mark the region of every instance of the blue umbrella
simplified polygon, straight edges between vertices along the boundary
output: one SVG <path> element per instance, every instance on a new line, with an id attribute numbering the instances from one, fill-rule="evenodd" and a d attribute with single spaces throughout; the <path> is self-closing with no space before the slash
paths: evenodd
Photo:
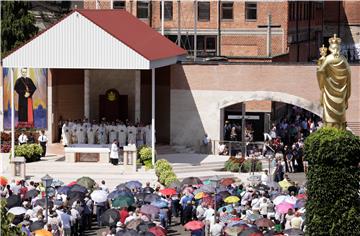
<path id="1" fill-rule="evenodd" d="M 142 183 L 138 181 L 128 181 L 130 182 L 126 182 L 125 185 L 127 188 L 132 189 L 137 189 L 142 187 Z"/>
<path id="2" fill-rule="evenodd" d="M 244 221 L 240 220 L 241 221 L 232 221 L 227 224 L 228 227 L 233 227 L 242 225 L 246 225 L 248 224 Z"/>
<path id="3" fill-rule="evenodd" d="M 227 206 L 220 207 L 218 210 L 218 212 L 223 212 L 223 209 L 226 209 L 226 212 L 231 212 L 233 209 L 234 208 L 230 205 L 225 205 Z"/>
<path id="4" fill-rule="evenodd" d="M 159 200 L 151 202 L 151 205 L 155 206 L 159 208 L 164 208 L 168 207 L 168 202 L 164 200 L 159 199 Z"/>
<path id="5" fill-rule="evenodd" d="M 113 191 L 109 194 L 107 198 L 109 199 L 113 199 L 117 198 L 121 196 L 125 196 L 133 198 L 134 197 L 132 193 L 127 192 L 118 190 L 115 190 Z"/>
<path id="6" fill-rule="evenodd" d="M 70 187 L 68 186 L 63 186 L 57 189 L 57 191 L 58 194 L 63 194 L 67 195 L 70 190 Z"/>
<path id="7" fill-rule="evenodd" d="M 132 193 L 131 189 L 130 189 L 127 187 L 126 187 L 125 183 L 121 183 L 123 184 L 120 184 L 116 186 L 116 190 L 123 191 L 127 192 Z"/>
<path id="8" fill-rule="evenodd" d="M 88 192 L 86 188 L 86 187 L 76 184 L 74 185 L 70 188 L 70 191 L 75 192 L 86 193 Z"/>

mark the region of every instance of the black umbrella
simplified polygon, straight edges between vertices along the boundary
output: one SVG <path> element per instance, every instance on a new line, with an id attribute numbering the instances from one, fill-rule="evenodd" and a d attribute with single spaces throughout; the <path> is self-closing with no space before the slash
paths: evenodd
<path id="1" fill-rule="evenodd" d="M 70 188 L 71 193 L 72 192 L 76 192 L 87 193 L 87 189 L 83 186 L 76 184 L 74 185 Z"/>
<path id="2" fill-rule="evenodd" d="M 68 195 L 66 194 L 70 191 L 70 187 L 68 186 L 62 186 L 58 188 L 57 191 L 58 194 L 63 194 Z"/>
<path id="3" fill-rule="evenodd" d="M 35 189 L 31 189 L 33 190 L 29 190 L 28 193 L 27 191 L 24 197 L 26 199 L 31 199 L 37 196 L 38 196 L 39 192 L 39 191 Z"/>
<path id="4" fill-rule="evenodd" d="M 221 196 L 222 199 L 224 199 L 232 195 L 227 191 L 222 191 L 220 192 L 216 195 Z"/>
<path id="5" fill-rule="evenodd" d="M 41 206 L 43 208 L 47 207 L 46 206 L 46 199 L 39 199 L 35 201 L 35 206 Z M 52 200 L 48 200 L 48 204 L 49 208 L 52 208 L 54 204 Z"/>
<path id="6" fill-rule="evenodd" d="M 103 226 L 109 226 L 116 225 L 116 224 L 120 219 L 120 214 L 118 210 L 114 209 L 107 209 L 100 217 L 100 221 Z"/>
<path id="7" fill-rule="evenodd" d="M 159 195 L 155 194 L 150 194 L 146 196 L 145 197 L 143 201 L 144 201 L 149 203 L 160 199 L 161 197 Z"/>
<path id="8" fill-rule="evenodd" d="M 150 222 L 142 222 L 139 226 L 138 224 L 137 231 L 141 233 L 143 232 L 147 232 L 149 229 L 149 228 L 157 226 L 155 225 L 157 224 Z"/>
<path id="9" fill-rule="evenodd" d="M 151 232 L 142 232 L 138 234 L 141 236 L 157 236 Z"/>
<path id="10" fill-rule="evenodd" d="M 114 191 L 110 193 L 107 197 L 109 199 L 114 199 L 120 197 L 128 197 L 132 198 L 135 196 L 132 193 L 124 191 L 116 190 L 114 190 Z"/>
<path id="11" fill-rule="evenodd" d="M 75 201 L 79 200 L 82 201 L 85 197 L 85 193 L 79 192 L 74 192 L 70 191 L 67 196 L 69 199 L 69 204 L 72 205 Z"/>
<path id="12" fill-rule="evenodd" d="M 203 182 L 197 177 L 186 177 L 188 178 L 184 178 L 181 183 L 182 186 L 187 185 L 196 185 L 203 184 Z"/>
<path id="13" fill-rule="evenodd" d="M 139 193 L 135 195 L 136 198 L 138 202 L 143 202 L 145 199 L 145 197 L 151 195 L 151 193 L 141 192 L 143 193 Z"/>
<path id="14" fill-rule="evenodd" d="M 37 231 L 35 230 L 43 229 L 45 224 L 43 221 L 36 221 L 32 223 L 31 223 L 29 227 L 29 230 L 32 232 Z"/>
<path id="15" fill-rule="evenodd" d="M 170 184 L 169 187 L 170 188 L 172 188 L 179 191 L 180 189 L 181 191 L 181 182 L 178 180 L 176 180 Z"/>
<path id="16" fill-rule="evenodd" d="M 121 230 L 117 232 L 116 235 L 117 236 L 138 236 L 140 235 L 137 231 L 133 230 Z"/>
<path id="17" fill-rule="evenodd" d="M 155 190 L 152 188 L 148 186 L 146 187 L 144 187 L 143 190 L 144 193 L 153 193 Z"/>
<path id="18" fill-rule="evenodd" d="M 116 189 L 120 191 L 123 191 L 127 192 L 132 193 L 131 189 L 129 189 L 124 183 L 123 184 L 119 184 L 117 187 L 116 185 Z"/>
<path id="19" fill-rule="evenodd" d="M 289 186 L 288 189 L 288 191 L 289 193 L 294 192 L 295 194 L 295 196 L 298 192 L 298 191 L 297 187 L 293 186 Z"/>
<path id="20" fill-rule="evenodd" d="M 299 229 L 287 229 L 286 231 L 285 229 L 283 233 L 288 235 L 291 236 L 299 236 L 304 235 L 304 232 Z"/>
<path id="21" fill-rule="evenodd" d="M 13 207 L 20 206 L 21 206 L 22 202 L 20 196 L 16 195 L 11 195 L 10 197 L 6 199 L 7 202 L 6 207 L 9 209 Z"/>
<path id="22" fill-rule="evenodd" d="M 264 184 L 261 183 L 259 184 L 255 187 L 255 189 L 265 191 L 270 189 L 270 187 Z"/>

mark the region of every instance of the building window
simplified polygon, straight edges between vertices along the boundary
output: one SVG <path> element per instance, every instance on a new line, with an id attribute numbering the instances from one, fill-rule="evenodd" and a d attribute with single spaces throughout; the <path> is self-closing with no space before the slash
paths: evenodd
<path id="1" fill-rule="evenodd" d="M 126 7 L 125 2 L 125 1 L 113 1 L 113 9 L 125 9 L 125 5 Z"/>
<path id="2" fill-rule="evenodd" d="M 164 20 L 172 20 L 173 18 L 173 2 L 171 1 L 165 1 L 164 4 Z M 162 17 L 162 3 L 160 0 L 160 20 Z"/>
<path id="3" fill-rule="evenodd" d="M 246 20 L 250 20 L 252 21 L 257 19 L 257 3 L 245 3 L 245 18 Z"/>
<path id="4" fill-rule="evenodd" d="M 210 2 L 198 2 L 198 20 L 201 21 L 209 21 L 210 19 Z"/>
<path id="5" fill-rule="evenodd" d="M 222 9 L 221 13 L 222 19 L 227 20 L 232 20 L 233 18 L 233 2 L 223 2 L 221 6 L 221 11 Z"/>
<path id="6" fill-rule="evenodd" d="M 147 19 L 149 16 L 149 2 L 147 1 L 137 1 L 137 17 L 141 19 Z"/>

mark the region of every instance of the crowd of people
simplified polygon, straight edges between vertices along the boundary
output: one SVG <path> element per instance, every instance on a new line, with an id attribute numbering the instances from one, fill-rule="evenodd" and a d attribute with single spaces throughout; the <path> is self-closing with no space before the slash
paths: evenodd
<path id="1" fill-rule="evenodd" d="M 104 181 L 98 183 L 87 177 L 83 177 L 66 185 L 59 180 L 54 180 L 49 191 L 48 211 L 44 201 L 45 189 L 42 183 L 30 182 L 24 180 L 7 183 L 2 176 L 0 194 L 6 201 L 5 211 L 14 215 L 12 226 L 18 225 L 27 236 L 31 236 L 42 230 L 49 231 L 53 236 L 81 235 L 96 224 L 107 229 L 102 234 L 108 236 L 122 235 L 126 232 L 132 232 L 132 235 L 166 235 L 167 230 L 174 225 L 174 219 L 180 217 L 180 222 L 191 235 L 198 236 L 204 236 L 239 235 L 233 234 L 235 230 L 259 232 L 255 235 L 282 235 L 288 230 L 297 230 L 302 233 L 305 229 L 304 218 L 306 195 L 306 188 L 293 182 L 286 176 L 285 183 L 270 182 L 269 177 L 265 171 L 259 184 L 245 186 L 232 178 L 219 179 L 215 178 L 207 179 L 202 181 L 196 177 L 185 178 L 182 182 L 174 182 L 168 189 L 158 183 L 147 183 L 144 187 L 139 181 L 131 181 L 118 185 L 111 192 Z"/>
<path id="2" fill-rule="evenodd" d="M 126 121 L 124 124 L 122 121 L 118 120 L 114 122 L 108 122 L 104 119 L 99 122 L 94 121 L 90 123 L 87 118 L 82 120 L 66 121 L 61 125 L 61 139 L 64 146 L 68 146 L 72 144 L 111 144 L 116 140 L 120 148 L 129 144 L 134 144 L 139 147 L 139 146 L 146 145 L 151 146 L 152 135 L 151 134 L 151 125 L 144 126 L 140 123 L 134 125 L 133 123 Z"/>

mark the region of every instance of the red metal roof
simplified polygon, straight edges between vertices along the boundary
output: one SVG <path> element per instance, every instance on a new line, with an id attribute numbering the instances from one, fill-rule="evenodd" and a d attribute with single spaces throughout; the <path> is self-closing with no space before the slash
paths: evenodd
<path id="1" fill-rule="evenodd" d="M 187 52 L 159 33 L 126 11 L 118 9 L 120 10 L 75 10 L 107 32 L 137 52 L 148 60 L 159 60 L 173 57 L 186 54 Z"/>

